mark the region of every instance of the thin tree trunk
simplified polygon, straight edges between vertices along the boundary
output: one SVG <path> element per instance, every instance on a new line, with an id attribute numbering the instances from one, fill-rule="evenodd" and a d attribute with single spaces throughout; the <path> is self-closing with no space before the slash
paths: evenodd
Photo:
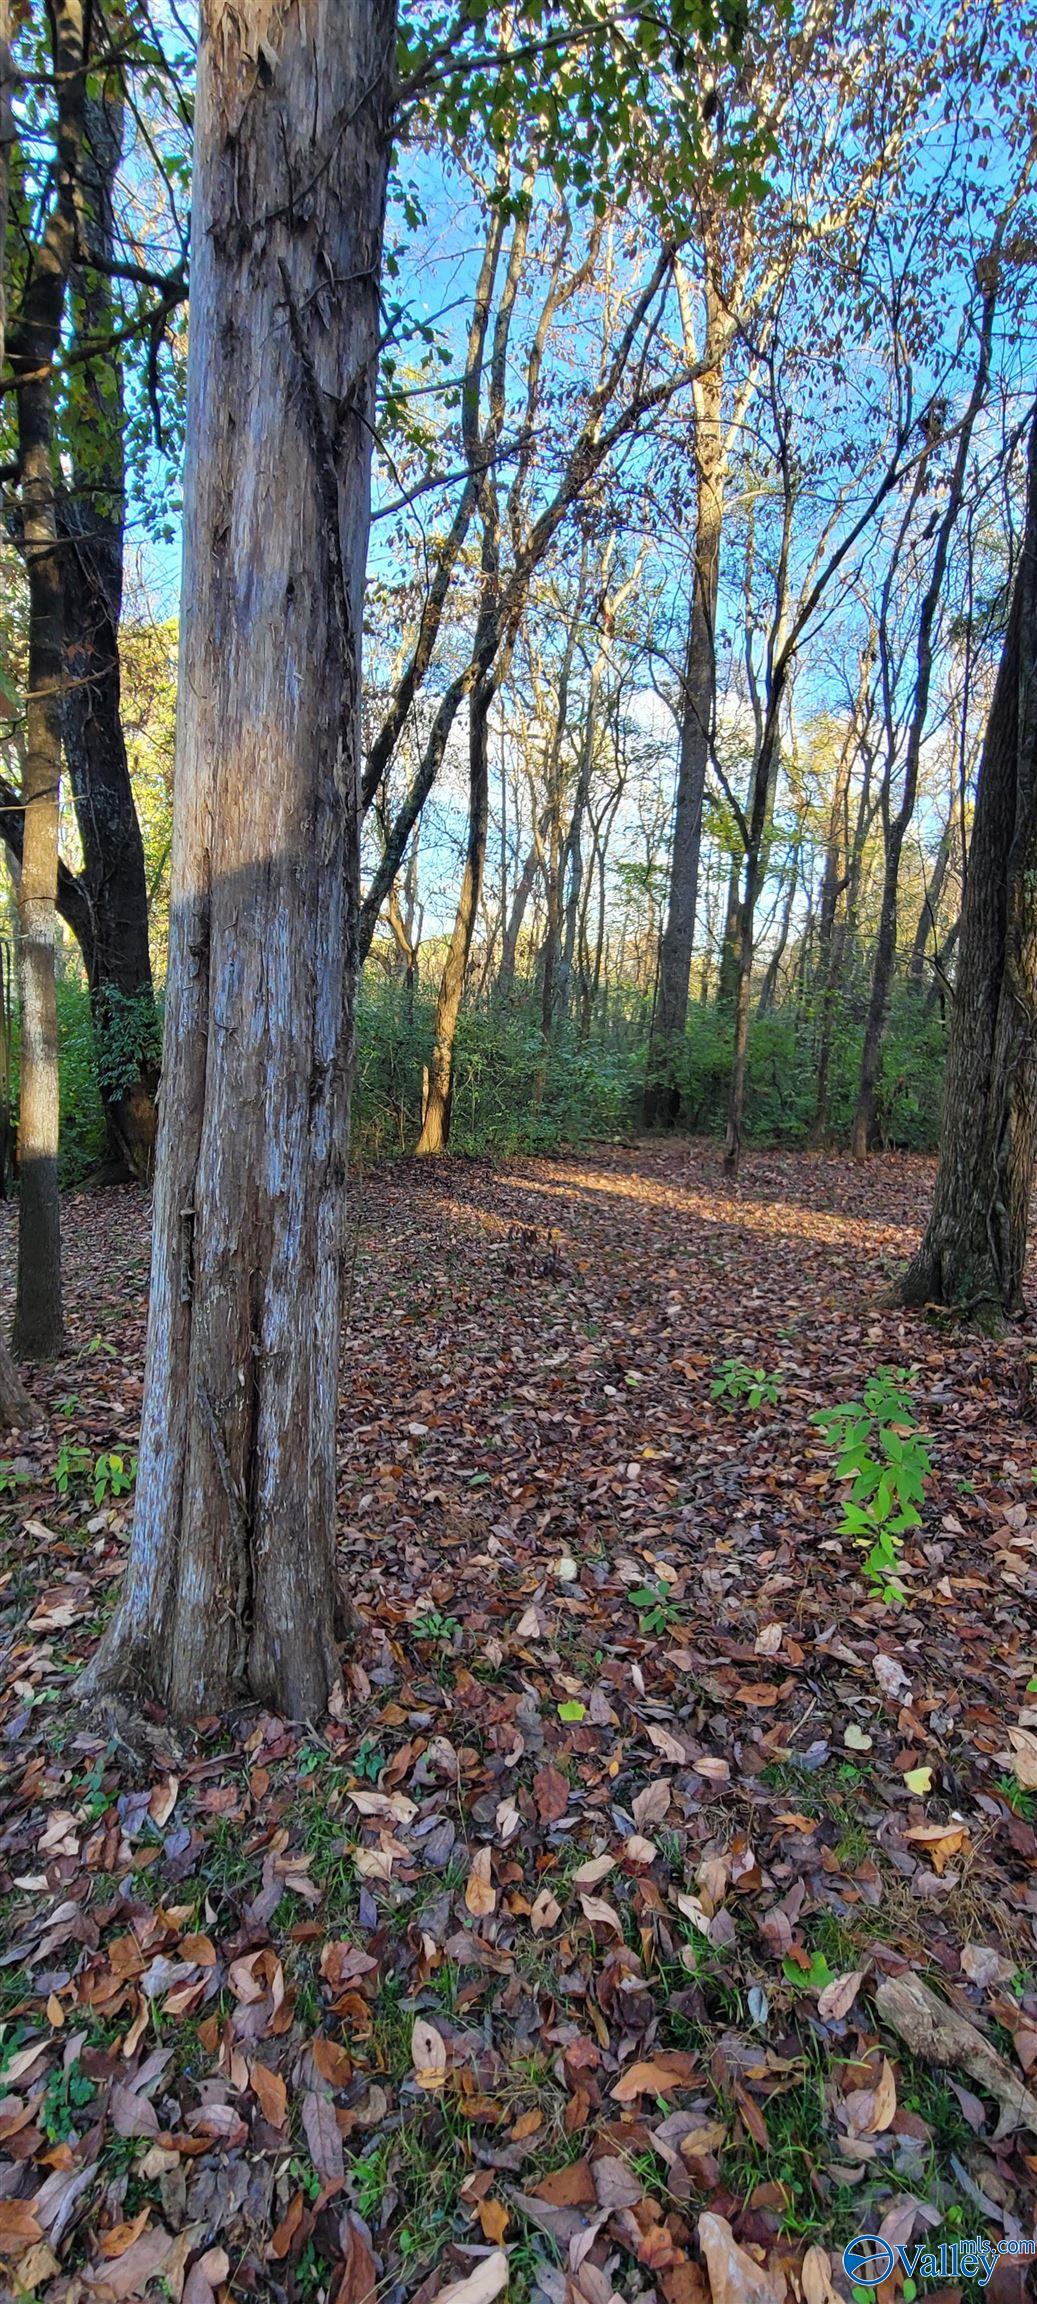
<path id="1" fill-rule="evenodd" d="M 816 975 L 820 989 L 818 1046 L 814 1109 L 809 1138 L 812 1147 L 821 1147 L 827 1135 L 830 1062 L 846 943 L 847 922 L 855 916 L 870 789 L 870 754 L 865 750 L 865 771 L 857 807 L 853 843 L 849 837 L 849 801 L 856 728 L 865 716 L 872 653 L 870 645 L 862 652 L 856 704 L 839 757 L 827 838 L 818 923 L 818 955 Z M 847 900 L 843 922 L 838 919 L 839 898 L 845 894 Z"/>
<path id="2" fill-rule="evenodd" d="M 944 509 L 939 523 L 931 570 L 920 607 L 916 653 L 916 678 L 907 741 L 901 804 L 891 822 L 885 801 L 886 849 L 880 919 L 852 1139 L 854 1157 L 866 1158 L 876 1135 L 879 1078 L 896 953 L 898 885 L 903 843 L 914 812 L 933 670 L 936 618 L 949 556 L 951 539 L 963 498 L 972 433 L 987 390 L 1000 265 L 991 257 L 988 261 L 984 284 L 977 364 L 971 392 L 961 425 Z M 911 498 L 912 506 L 923 490 L 927 459 L 920 460 Z M 892 744 L 892 705 L 887 694 L 887 742 Z"/>
<path id="3" fill-rule="evenodd" d="M 147 883 L 142 839 L 130 780 L 121 715 L 119 641 L 123 578 L 125 503 L 122 389 L 119 355 L 99 355 L 79 369 L 85 404 L 80 411 L 71 492 L 59 493 L 57 511 L 62 551 L 65 673 L 64 744 L 84 861 L 80 883 L 92 926 L 85 958 L 112 1173 L 150 1177 L 154 1155 L 159 1038 L 149 952 Z M 77 341 L 103 342 L 114 326 L 110 287 L 104 270 L 90 270 L 91 257 L 104 268 L 115 253 L 111 195 L 122 149 L 122 107 L 112 100 L 87 98 L 81 220 L 87 243 L 86 275 L 72 282 Z"/>
<path id="4" fill-rule="evenodd" d="M 923 1241 L 902 1286 L 908 1304 L 933 1301 L 988 1318 L 1021 1314 L 1030 1202 L 1037 1156 L 1037 415 L 1029 441 L 1027 517 L 1008 627 L 981 760 L 961 926 L 960 954 L 948 1052 L 941 1141 L 933 1208 Z"/>
<path id="5" fill-rule="evenodd" d="M 791 929 L 792 914 L 799 883 L 799 851 L 797 847 L 792 858 L 787 892 L 782 915 L 782 922 L 777 943 L 768 963 L 759 995 L 758 1010 L 759 1015 L 766 1014 L 775 1004 L 781 968 Z"/>
<path id="6" fill-rule="evenodd" d="M 940 841 L 931 879 L 926 889 L 917 924 L 908 967 L 908 977 L 913 990 L 920 993 L 924 980 L 926 958 L 931 942 L 935 950 L 938 913 L 951 858 L 953 829 L 952 816 L 950 812 Z"/>
<path id="7" fill-rule="evenodd" d="M 449 1139 L 452 1100 L 454 1047 L 465 977 L 479 905 L 485 859 L 488 813 L 489 766 L 488 761 L 488 717 L 495 685 L 491 680 L 481 682 L 471 695 L 469 714 L 469 817 L 467 848 L 459 901 L 438 994 L 428 1092 L 422 1126 L 415 1150 L 418 1155 L 437 1155 L 446 1149 Z"/>
<path id="8" fill-rule="evenodd" d="M 722 1013 L 732 1012 L 736 1003 L 738 986 L 738 930 L 742 861 L 733 857 L 730 864 L 718 976 L 718 1005 Z"/>
<path id="9" fill-rule="evenodd" d="M 267 11 L 208 0 L 202 11 L 197 92 L 185 509 L 185 559 L 165 1074 L 162 1088 L 146 1384 L 133 1536 L 121 1608 L 85 1684 L 149 1686 L 178 1713 L 218 1712 L 241 1691 L 293 1718 L 317 1719 L 340 1682 L 336 1647 L 335 1434 L 345 1238 L 346 1165 L 359 904 L 360 632 L 369 513 L 370 451 L 395 22 L 391 0 L 298 0 L 266 39 Z"/>
<path id="10" fill-rule="evenodd" d="M 715 716 L 716 664 L 716 623 L 722 531 L 725 464 L 724 437 L 721 423 L 723 371 L 719 365 L 705 373 L 696 386 L 695 453 L 697 499 L 691 599 L 681 702 L 679 757 L 666 921 L 661 942 L 658 993 L 648 1064 L 644 1116 L 647 1125 L 672 1124 L 679 1112 L 680 1094 L 674 1068 L 676 1053 L 686 1028 L 696 918 L 704 791 Z"/>
<path id="11" fill-rule="evenodd" d="M 539 851 L 548 829 L 548 814 L 544 811 L 535 836 L 526 855 L 511 903 L 502 945 L 501 961 L 498 979 L 498 990 L 504 997 L 510 997 L 514 984 L 519 940 L 526 913 L 539 868 Z"/>
<path id="12" fill-rule="evenodd" d="M 725 1173 L 732 1179 L 737 1175 L 744 1130 L 752 972 L 754 958 L 756 909 L 766 876 L 768 839 L 778 769 L 780 712 L 787 678 L 787 661 L 781 658 L 771 676 L 771 686 L 760 746 L 754 766 L 747 827 L 748 835 L 741 899 L 738 907 L 736 947 L 738 972 L 734 1011 L 734 1036 L 724 1156 Z"/>

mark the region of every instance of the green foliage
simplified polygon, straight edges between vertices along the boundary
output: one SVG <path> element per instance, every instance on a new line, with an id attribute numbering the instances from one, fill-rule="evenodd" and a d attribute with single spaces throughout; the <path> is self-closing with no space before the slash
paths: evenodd
<path id="1" fill-rule="evenodd" d="M 643 1634 L 665 1634 L 680 1615 L 679 1605 L 672 1599 L 667 1586 L 660 1580 L 656 1579 L 632 1590 L 629 1598 L 640 1613 L 640 1629 Z"/>
<path id="2" fill-rule="evenodd" d="M 81 2114 L 91 2105 L 96 2094 L 96 2084 L 83 2072 L 77 2059 L 66 2068 L 60 2068 L 52 2074 L 44 2093 L 39 2115 L 39 2124 L 52 2145 L 67 2142 L 81 2126 Z"/>
<path id="3" fill-rule="evenodd" d="M 499 18 L 486 0 L 471 0 L 460 21 L 448 8 L 403 14 L 398 37 L 397 67 L 401 83 L 426 87 L 431 119 L 439 133 L 471 148 L 477 138 L 491 149 L 507 149 L 524 121 L 537 120 L 544 164 L 560 189 L 602 214 L 609 198 L 640 188 L 670 223 L 685 209 L 705 163 L 705 120 L 700 93 L 705 45 L 726 106 L 726 161 L 714 179 L 733 207 L 766 190 L 758 163 L 774 143 L 763 136 L 746 103 L 737 63 L 748 19 L 743 0 L 668 0 L 665 8 L 620 4 L 603 8 L 588 0 L 526 0 L 517 20 L 521 36 L 502 41 Z"/>
<path id="4" fill-rule="evenodd" d="M 158 1069 L 161 1059 L 161 1022 L 154 998 L 150 991 L 127 994 L 110 985 L 103 990 L 94 1024 L 96 1072 L 99 1093 L 112 1099 L 119 1099 L 132 1087 L 143 1069 Z"/>
<path id="5" fill-rule="evenodd" d="M 432 1608 L 413 1620 L 411 1628 L 415 1638 L 450 1645 L 461 1628 L 459 1620 L 451 1615 L 443 1615 L 437 1608 Z"/>
<path id="6" fill-rule="evenodd" d="M 788 1005 L 754 1016 L 749 1039 L 746 1132 L 751 1141 L 793 1145 L 807 1142 L 814 1123 L 818 1040 L 812 1009 Z M 904 986 L 893 999 L 882 1059 L 877 1118 L 881 1141 L 909 1151 L 932 1152 L 937 1146 L 941 1112 L 946 1026 L 938 1011 L 926 1017 L 923 1003 Z M 676 1076 L 681 1095 L 682 1123 L 693 1132 L 719 1134 L 725 1123 L 731 1060 L 731 1022 L 718 1007 L 696 1005 L 690 1010 L 685 1038 L 677 1059 Z M 863 1000 L 859 996 L 842 1004 L 834 1020 L 829 1076 L 828 1132 L 835 1143 L 848 1142 L 857 1095 L 863 1034 Z"/>
<path id="7" fill-rule="evenodd" d="M 109 1495 L 114 1498 L 120 1498 L 132 1491 L 137 1471 L 137 1455 L 125 1459 L 120 1453 L 112 1452 L 98 1456 L 93 1466 L 92 1483 L 95 1505 L 101 1505 Z"/>
<path id="8" fill-rule="evenodd" d="M 510 1000 L 495 998 L 462 1011 L 456 1044 L 451 1146 L 461 1154 L 498 1157 L 621 1138 L 640 1129 L 647 1050 L 649 1010 L 632 998 L 612 997 L 607 1017 L 596 1019 L 586 1039 L 569 1018 L 545 1048 L 537 1002 L 528 987 L 520 986 Z M 352 1150 L 364 1162 L 411 1151 L 420 1125 L 422 1070 L 430 1058 L 435 990 L 425 983 L 413 994 L 372 967 L 364 974 L 358 1002 Z M 71 973 L 58 986 L 62 1182 L 79 1183 L 105 1156 L 105 1127 L 98 1085 L 100 1071 L 116 1094 L 144 1055 L 156 1059 L 159 1023 L 151 1004 L 115 999 L 106 1047 L 98 1054 L 86 987 Z M 747 1133 L 752 1141 L 795 1144 L 807 1141 L 814 1114 L 816 1052 L 809 1018 L 784 1008 L 753 1018 L 749 1049 Z M 932 1151 L 938 1138 L 945 1028 L 938 1016 L 925 1020 L 918 1001 L 905 995 L 894 1004 L 886 1048 L 880 1100 L 880 1124 L 885 1140 L 911 1150 Z M 693 1132 L 720 1134 L 725 1121 L 730 1062 L 730 1023 L 715 1007 L 692 1006 L 677 1068 L 682 1126 Z M 846 1141 L 852 1116 L 860 1054 L 860 1031 L 849 1025 L 836 1034 L 830 1078 L 830 1123 L 835 1141 Z"/>
<path id="9" fill-rule="evenodd" d="M 60 1104 L 60 1163 L 62 1183 L 72 1185 L 81 1181 L 104 1157 L 107 1136 L 99 1090 L 93 1028 L 88 993 L 81 978 L 60 978 L 57 986 Z"/>
<path id="10" fill-rule="evenodd" d="M 481 1156 L 552 1150 L 561 1145 L 624 1134 L 636 1121 L 643 1074 L 643 1047 L 600 1035 L 581 1044 L 574 1025 L 564 1027 L 546 1050 L 538 1018 L 521 999 L 512 1005 L 500 1001 L 462 1011 L 456 1046 L 450 1147 L 457 1152 Z M 422 1067 L 428 1062 L 433 1036 L 434 997 L 424 986 L 411 1001 L 401 984 L 373 981 L 367 976 L 359 999 L 356 1085 L 353 1122 L 354 1150 L 365 1160 L 411 1150 L 420 1126 Z"/>
<path id="11" fill-rule="evenodd" d="M 780 1379 L 761 1368 L 752 1368 L 742 1359 L 728 1358 L 718 1363 L 716 1377 L 710 1388 L 710 1399 L 732 1405 L 745 1399 L 751 1408 L 776 1404 L 783 1392 Z"/>
<path id="12" fill-rule="evenodd" d="M 100 1506 L 110 1495 L 114 1500 L 131 1492 L 136 1476 L 138 1458 L 134 1455 L 127 1458 L 117 1452 L 105 1452 L 94 1458 L 89 1448 L 70 1437 L 63 1437 L 59 1446 L 53 1475 L 56 1492 L 64 1500 L 86 1486 L 92 1494 L 95 1505 Z"/>
<path id="13" fill-rule="evenodd" d="M 905 1533 L 921 1525 L 920 1511 L 931 1461 L 918 1429 L 907 1370 L 884 1367 L 866 1381 L 862 1398 L 813 1415 L 812 1420 L 836 1455 L 835 1477 L 852 1482 L 840 1525 L 864 1554 L 864 1573 L 874 1592 L 886 1603 L 900 1604 L 905 1596 L 898 1572 Z"/>
<path id="14" fill-rule="evenodd" d="M 91 1452 L 82 1444 L 64 1437 L 60 1444 L 54 1470 L 54 1483 L 57 1494 L 63 1499 L 67 1499 L 89 1473 L 91 1466 Z"/>

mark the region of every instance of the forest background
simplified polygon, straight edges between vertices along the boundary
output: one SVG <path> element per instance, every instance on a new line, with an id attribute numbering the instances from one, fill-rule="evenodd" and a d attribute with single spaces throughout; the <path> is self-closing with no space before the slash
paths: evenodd
<path id="1" fill-rule="evenodd" d="M 535 108 L 481 130 L 477 86 L 469 113 L 425 95 L 398 147 L 392 182 L 365 637 L 365 895 L 354 1142 L 363 1152 L 540 1148 L 665 1122 L 707 1131 L 733 1125 L 768 1140 L 934 1147 L 975 779 L 1022 529 L 1025 431 L 1034 371 L 1032 22 L 1000 4 L 903 11 L 812 2 L 801 10 L 759 10 L 703 103 L 702 164 L 691 185 L 633 151 L 618 161 L 611 201 L 574 142 L 563 167 Z M 90 192 L 52 376 L 65 573 L 59 997 L 62 1177 L 148 1165 L 168 922 L 190 146 L 191 26 L 127 12 L 135 68 L 92 94 Z M 41 26 L 27 9 L 16 26 L 18 168 L 9 221 L 9 316 L 46 206 L 58 130 Z M 7 951 L 12 950 L 24 683 L 32 620 L 21 510 L 12 508 L 3 555 L 2 633 L 8 695 Z M 474 758 L 468 701 L 482 684 L 486 740 Z M 17 1018 L 9 1002 L 11 1095 L 18 1098 Z M 498 570 L 494 609 L 485 615 L 487 553 Z"/>

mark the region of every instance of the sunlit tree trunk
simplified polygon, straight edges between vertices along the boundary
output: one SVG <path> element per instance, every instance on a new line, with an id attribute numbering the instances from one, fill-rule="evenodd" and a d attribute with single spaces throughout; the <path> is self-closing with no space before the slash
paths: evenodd
<path id="1" fill-rule="evenodd" d="M 63 1339 L 58 1161 L 59 1099 L 55 958 L 61 741 L 63 621 L 60 555 L 57 536 L 51 402 L 53 375 L 75 242 L 76 208 L 82 160 L 85 86 L 84 18 L 80 0 L 64 0 L 51 15 L 51 35 L 58 103 L 53 195 L 39 243 L 33 250 L 20 312 L 7 318 L 7 346 L 16 387 L 19 532 L 29 594 L 28 676 L 21 860 L 18 888 L 18 948 L 21 1024 L 18 1156 L 20 1183 L 18 1269 L 14 1340 L 16 1353 L 39 1360 L 56 1354 Z"/>
<path id="2" fill-rule="evenodd" d="M 124 1597 L 86 1685 L 149 1686 L 181 1714 L 216 1711 L 242 1691 L 295 1718 L 317 1718 L 336 1688 L 335 1453 L 353 1008 L 357 953 L 360 634 L 369 509 L 371 421 L 394 48 L 393 0 L 300 0 L 279 10 L 207 0 L 202 10 L 197 91 L 182 630 L 165 1070 L 161 1100 L 147 1369 L 136 1505 Z"/>

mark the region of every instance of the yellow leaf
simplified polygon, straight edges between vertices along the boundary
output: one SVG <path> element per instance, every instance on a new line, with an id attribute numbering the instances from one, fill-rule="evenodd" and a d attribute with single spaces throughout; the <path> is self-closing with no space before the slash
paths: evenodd
<path id="1" fill-rule="evenodd" d="M 492 1850 L 488 1846 L 478 1849 L 473 1860 L 465 1891 L 465 1903 L 468 1910 L 476 1917 L 487 1917 L 494 1912 L 496 1905 L 496 1893 L 491 1878 Z"/>
<path id="2" fill-rule="evenodd" d="M 430 2092 L 442 2088 L 446 2080 L 447 2057 L 446 2043 L 436 2028 L 424 2018 L 416 2018 L 412 2029 L 411 2052 L 417 2084 L 422 2089 Z"/>

